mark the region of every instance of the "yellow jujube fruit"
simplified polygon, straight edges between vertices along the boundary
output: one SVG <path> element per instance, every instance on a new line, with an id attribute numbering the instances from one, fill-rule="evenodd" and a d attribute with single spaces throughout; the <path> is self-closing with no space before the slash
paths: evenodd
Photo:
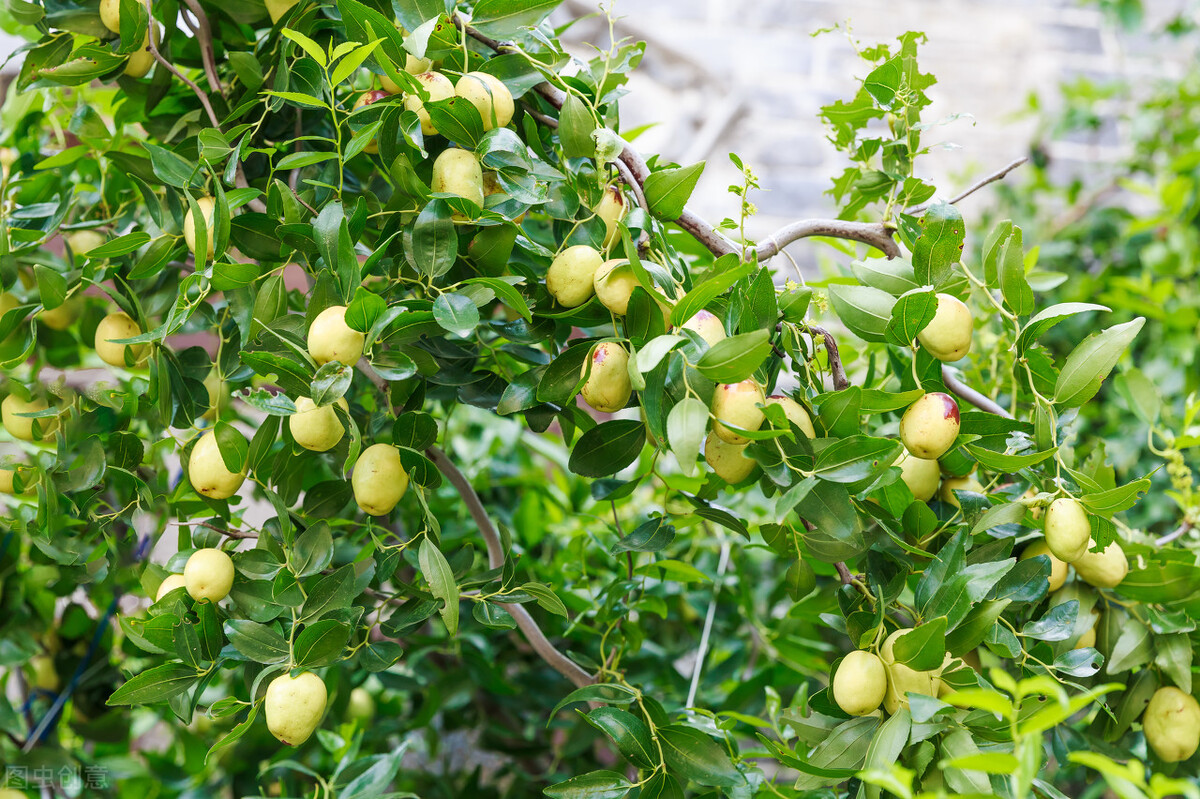
<path id="1" fill-rule="evenodd" d="M 138 344 L 119 344 L 113 342 L 140 336 L 143 332 L 139 324 L 124 312 L 115 312 L 103 318 L 97 327 L 94 342 L 94 346 L 98 356 L 106 363 L 113 366 L 123 368 L 127 367 L 126 357 L 127 353 L 134 366 L 141 364 L 148 352 L 150 346 L 146 343 Z"/>
<path id="2" fill-rule="evenodd" d="M 335 305 L 325 309 L 314 319 L 308 333 L 307 344 L 310 355 L 319 366 L 335 360 L 347 366 L 354 366 L 362 356 L 365 342 L 365 335 L 348 327 L 345 319 L 347 306 Z"/>
<path id="3" fill-rule="evenodd" d="M 903 414 L 899 428 L 900 439 L 908 451 L 916 457 L 935 461 L 950 449 L 958 435 L 960 427 L 960 413 L 956 401 L 946 393 L 934 392 L 925 395 L 912 404 Z"/>
<path id="4" fill-rule="evenodd" d="M 419 57 L 407 52 L 403 71 L 413 76 L 430 71 L 432 67 L 432 61 L 427 58 Z M 391 94 L 398 94 L 406 90 L 386 74 L 381 74 L 379 78 L 382 88 Z"/>
<path id="5" fill-rule="evenodd" d="M 706 310 L 701 310 L 681 325 L 681 328 L 691 330 L 699 335 L 712 347 L 727 337 L 723 323 L 717 316 Z"/>
<path id="6" fill-rule="evenodd" d="M 964 491 L 981 494 L 985 493 L 984 487 L 971 475 L 963 477 L 952 477 L 945 479 L 942 483 L 938 496 L 942 502 L 955 508 L 961 508 L 960 503 L 954 491 Z"/>
<path id="7" fill-rule="evenodd" d="M 141 48 L 130 54 L 124 69 L 124 74 L 135 79 L 141 79 L 147 75 L 155 63 L 155 58 L 149 47 L 149 29 Z"/>
<path id="8" fill-rule="evenodd" d="M 429 71 L 414 76 L 428 93 L 430 102 L 447 99 L 454 96 L 454 86 L 449 79 L 440 73 Z M 408 95 L 405 99 L 405 107 L 415 112 L 419 116 L 422 133 L 427 136 L 439 134 L 424 106 L 424 102 L 419 95 L 414 93 Z"/>
<path id="9" fill-rule="evenodd" d="M 155 602 L 161 601 L 170 592 L 180 588 L 185 588 L 187 584 L 184 575 L 176 574 L 170 574 L 161 582 L 155 597 Z"/>
<path id="10" fill-rule="evenodd" d="M 216 500 L 227 499 L 235 495 L 245 480 L 246 468 L 244 463 L 241 471 L 236 473 L 230 471 L 225 465 L 214 431 L 209 431 L 202 435 L 193 447 L 189 458 L 188 473 L 189 481 L 197 493 Z"/>
<path id="11" fill-rule="evenodd" d="M 758 431 L 766 417 L 760 405 L 765 404 L 766 399 L 762 387 L 752 380 L 748 379 L 734 384 L 718 384 L 715 388 L 711 403 L 711 412 L 718 421 L 714 423 L 714 432 L 728 443 L 745 444 L 750 440 L 721 423 L 721 421 L 743 430 Z"/>
<path id="12" fill-rule="evenodd" d="M 1092 626 L 1082 633 L 1072 648 L 1077 650 L 1094 647 L 1096 642 L 1097 637 L 1096 626 Z"/>
<path id="13" fill-rule="evenodd" d="M 1120 544 L 1116 541 L 1111 542 L 1105 549 L 1098 553 L 1090 551 L 1093 542 L 1089 539 L 1088 550 L 1072 563 L 1079 578 L 1097 588 L 1115 588 L 1123 581 L 1129 570 L 1128 560 Z"/>
<path id="14" fill-rule="evenodd" d="M 120 0 L 101 0 L 99 8 L 99 12 L 101 20 L 104 26 L 114 33 L 120 34 Z"/>
<path id="15" fill-rule="evenodd" d="M 7 431 L 15 438 L 26 441 L 35 441 L 34 422 L 38 423 L 42 439 L 49 437 L 58 427 L 57 418 L 52 416 L 36 418 L 17 415 L 28 413 L 37 413 L 48 409 L 49 405 L 44 398 L 36 397 L 27 402 L 15 394 L 9 394 L 0 404 L 0 420 Z"/>
<path id="16" fill-rule="evenodd" d="M 1163 686 L 1156 691 L 1145 709 L 1142 720 L 1143 730 L 1148 744 L 1158 757 L 1165 762 L 1178 762 L 1189 759 L 1200 746 L 1200 705 L 1193 696 L 1173 686 Z"/>
<path id="17" fill-rule="evenodd" d="M 580 392 L 585 402 L 599 412 L 615 412 L 625 407 L 632 393 L 632 384 L 628 373 L 629 353 L 619 342 L 601 342 L 593 349 L 590 357 L 591 367 L 590 373 Z M 586 362 L 581 371 L 581 377 L 589 372 Z"/>
<path id="18" fill-rule="evenodd" d="M 77 295 L 66 299 L 59 305 L 52 309 L 44 309 L 38 316 L 39 322 L 51 329 L 59 331 L 65 331 L 76 321 L 82 312 L 84 305 L 84 299 L 82 295 Z"/>
<path id="19" fill-rule="evenodd" d="M 345 429 L 332 404 L 319 407 L 309 397 L 298 397 L 295 402 L 297 412 L 289 417 L 289 430 L 296 442 L 306 449 L 317 452 L 325 452 L 337 445 L 345 435 Z M 336 403 L 348 412 L 348 404 L 344 398 L 339 398 Z"/>
<path id="20" fill-rule="evenodd" d="M 468 72 L 460 78 L 455 87 L 455 93 L 475 106 L 480 113 L 485 131 L 507 126 L 513 117 L 515 107 L 512 95 L 504 83 L 494 76 L 483 72 Z"/>
<path id="21" fill-rule="evenodd" d="M 23 483 L 22 494 L 32 494 L 36 483 L 36 473 L 29 468 L 18 466 L 12 469 L 0 467 L 0 494 L 16 495 L 16 478 L 19 472 Z"/>
<path id="22" fill-rule="evenodd" d="M 935 358 L 944 362 L 953 362 L 962 358 L 970 351 L 973 329 L 973 318 L 969 307 L 959 299 L 951 295 L 940 293 L 936 295 L 937 307 L 933 320 L 918 334 L 918 340 L 921 346 Z"/>
<path id="23" fill-rule="evenodd" d="M 207 258 L 211 260 L 214 254 L 215 212 L 215 198 L 207 196 L 203 196 L 195 199 L 196 206 L 200 209 L 206 228 L 206 240 L 207 244 L 206 253 Z M 189 251 L 194 254 L 199 233 L 199 226 L 190 205 L 185 217 L 183 229 L 184 239 Z"/>
<path id="24" fill-rule="evenodd" d="M 203 384 L 206 390 L 208 399 L 208 406 L 201 417 L 208 420 L 216 419 L 228 403 L 229 395 L 224 382 L 215 367 L 204 379 Z"/>
<path id="25" fill-rule="evenodd" d="M 394 446 L 382 443 L 373 445 L 362 452 L 355 464 L 352 476 L 352 487 L 356 502 L 365 513 L 374 516 L 387 515 L 396 506 L 407 490 L 409 479 L 403 467 L 399 452 Z"/>
<path id="26" fill-rule="evenodd" d="M 739 483 L 752 473 L 757 463 L 745 455 L 747 445 L 731 444 L 723 440 L 714 432 L 709 432 L 704 443 L 705 460 L 716 474 L 731 485 Z"/>
<path id="27" fill-rule="evenodd" d="M 1068 565 L 1053 554 L 1050 550 L 1044 538 L 1028 545 L 1020 556 L 1020 560 L 1026 560 L 1041 555 L 1046 555 L 1050 562 L 1051 570 L 1048 580 L 1049 587 L 1048 591 L 1052 592 L 1060 589 L 1066 581 L 1068 572 Z"/>
<path id="28" fill-rule="evenodd" d="M 628 212 L 628 206 L 625 196 L 618 185 L 607 185 L 604 190 L 602 197 L 593 210 L 604 223 L 606 232 L 603 246 L 607 249 L 612 247 L 620 236 L 619 225 Z"/>
<path id="29" fill-rule="evenodd" d="M 183 575 L 184 583 L 190 596 L 197 601 L 207 600 L 214 603 L 220 602 L 230 593 L 235 574 L 235 568 L 230 556 L 220 549 L 212 548 L 202 548 L 194 552 L 186 562 Z"/>
<path id="30" fill-rule="evenodd" d="M 885 699 L 888 683 L 886 669 L 882 660 L 874 654 L 866 651 L 853 651 L 846 655 L 841 662 L 832 682 L 832 694 L 835 702 L 846 713 L 853 716 L 863 716 L 876 711 Z"/>
<path id="31" fill-rule="evenodd" d="M 346 715 L 348 720 L 356 720 L 369 721 L 375 714 L 375 702 L 370 692 L 362 686 L 352 689 L 349 696 Z"/>
<path id="32" fill-rule="evenodd" d="M 82 229 L 71 232 L 66 238 L 66 242 L 75 256 L 83 255 L 105 244 L 107 240 L 103 233 L 94 229 Z"/>
<path id="33" fill-rule="evenodd" d="M 434 192 L 451 194 L 464 198 L 482 209 L 484 204 L 483 175 L 479 160 L 469 151 L 452 147 L 444 151 L 436 158 L 433 167 L 431 187 Z M 468 218 L 464 215 L 456 212 L 454 218 L 463 222 Z"/>
<path id="34" fill-rule="evenodd" d="M 586 302 L 594 292 L 594 276 L 603 263 L 602 256 L 593 248 L 587 245 L 575 245 L 564 250 L 554 258 L 546 274 L 546 287 L 549 292 L 560 305 L 570 308 L 579 306 Z"/>
<path id="35" fill-rule="evenodd" d="M 328 697 L 326 688 L 322 680 L 312 672 L 304 672 L 294 678 L 285 673 L 275 678 L 268 686 L 265 696 L 264 709 L 268 729 L 282 744 L 294 746 L 304 743 L 318 726 L 324 713 Z"/>
<path id="36" fill-rule="evenodd" d="M 601 303 L 614 314 L 624 316 L 627 312 L 631 295 L 639 283 L 628 261 L 623 259 L 604 261 L 594 274 L 593 279 L 594 292 Z"/>
<path id="37" fill-rule="evenodd" d="M 33 673 L 33 685 L 40 690 L 52 692 L 57 692 L 61 686 L 61 682 L 55 667 L 53 658 L 47 655 L 36 655 L 30 659 L 30 666 Z"/>
<path id="38" fill-rule="evenodd" d="M 1051 552 L 1061 560 L 1070 563 L 1079 560 L 1087 550 L 1091 540 L 1091 528 L 1088 515 L 1083 505 L 1073 498 L 1066 497 L 1054 500 L 1046 511 L 1044 524 L 1045 538 Z"/>
<path id="39" fill-rule="evenodd" d="M 271 19 L 272 24 L 276 24 L 289 10 L 299 2 L 299 0 L 266 0 L 265 4 Z"/>
<path id="40" fill-rule="evenodd" d="M 384 99 L 390 96 L 388 92 L 379 90 L 369 90 L 360 95 L 353 104 L 351 112 L 352 113 L 362 108 Z M 379 153 L 379 146 L 376 138 L 372 138 L 362 149 L 362 151 L 371 154 Z"/>
<path id="41" fill-rule="evenodd" d="M 919 671 L 896 661 L 894 653 L 894 645 L 898 638 L 912 631 L 909 629 L 899 629 L 892 633 L 884 642 L 880 650 L 880 655 L 886 667 L 887 673 L 887 689 L 884 701 L 884 707 L 889 714 L 894 714 L 902 707 L 907 708 L 909 704 L 908 693 L 914 693 L 930 696 L 936 696 L 934 681 L 936 672 L 941 670 Z"/>
<path id="42" fill-rule="evenodd" d="M 901 468 L 901 479 L 912 493 L 915 499 L 924 502 L 930 501 L 937 492 L 941 476 L 938 461 L 919 458 L 904 450 L 895 465 Z"/>
<path id="43" fill-rule="evenodd" d="M 817 437 L 810 416 L 803 406 L 790 397 L 778 393 L 767 398 L 765 404 L 770 405 L 778 405 L 782 407 L 789 422 L 797 427 L 810 439 Z"/>

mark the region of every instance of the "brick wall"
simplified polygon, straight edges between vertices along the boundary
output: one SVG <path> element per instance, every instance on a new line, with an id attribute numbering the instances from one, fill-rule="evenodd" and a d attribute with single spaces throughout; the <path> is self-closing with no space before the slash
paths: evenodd
<path id="1" fill-rule="evenodd" d="M 686 164 L 705 158 L 709 164 L 694 197 L 693 207 L 712 222 L 735 214 L 737 205 L 724 189 L 738 177 L 726 155 L 733 150 L 755 169 L 764 190 L 754 198 L 760 212 L 748 231 L 760 238 L 791 219 L 831 215 L 833 203 L 823 194 L 843 166 L 816 117 L 821 104 L 852 95 L 865 69 L 845 34 L 868 46 L 916 29 L 929 36 L 919 55 L 922 69 L 938 76 L 926 118 L 929 122 L 960 114 L 971 115 L 927 132 L 926 142 L 957 145 L 933 150 L 920 164 L 921 173 L 938 181 L 948 194 L 1026 153 L 1039 121 L 1027 112 L 1030 93 L 1037 92 L 1053 106 L 1058 84 L 1082 75 L 1095 79 L 1124 76 L 1145 80 L 1178 75 L 1184 68 L 1185 53 L 1145 38 L 1117 34 L 1094 8 L 1066 0 L 674 0 L 618 3 L 618 34 L 648 41 L 647 54 L 621 107 L 624 129 L 661 122 L 637 140 L 639 148 Z M 1050 152 L 1059 174 L 1074 173 L 1120 154 L 1123 131 L 1110 124 L 1089 138 L 1051 142 Z M 1146 0 L 1150 25 L 1185 11 L 1186 0 Z M 575 41 L 607 41 L 606 25 L 598 20 L 573 26 L 568 35 Z M 814 247 L 800 242 L 789 249 L 794 258 L 811 263 Z M 565 12 L 595 11 L 595 0 L 567 0 Z M 837 25 L 842 29 L 814 37 L 812 32 Z M 982 194 L 970 202 L 987 202 Z"/>

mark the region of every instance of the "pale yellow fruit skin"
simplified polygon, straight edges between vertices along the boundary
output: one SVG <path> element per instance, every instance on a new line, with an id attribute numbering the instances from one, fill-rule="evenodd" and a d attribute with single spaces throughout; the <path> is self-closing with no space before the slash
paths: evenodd
<path id="1" fill-rule="evenodd" d="M 420 58 L 409 53 L 406 56 L 406 62 L 404 67 L 404 71 L 411 75 L 417 75 L 431 70 L 432 64 L 432 60 L 425 58 Z M 386 91 L 392 94 L 398 94 L 403 92 L 405 89 L 398 84 L 385 74 L 379 76 L 381 87 Z"/>
<path id="2" fill-rule="evenodd" d="M 35 413 L 49 408 L 47 401 L 42 398 L 35 398 L 28 402 L 11 393 L 0 404 L 0 417 L 6 430 L 15 438 L 26 441 L 34 441 L 33 425 L 37 420 L 43 439 L 50 437 L 58 427 L 58 420 L 54 417 L 34 418 L 18 416 L 23 413 Z"/>
<path id="3" fill-rule="evenodd" d="M 1072 648 L 1076 650 L 1094 647 L 1096 642 L 1097 635 L 1095 626 L 1087 629 L 1079 638 L 1076 643 Z"/>
<path id="4" fill-rule="evenodd" d="M 195 201 L 202 214 L 206 224 L 207 258 L 212 259 L 214 246 L 214 221 L 215 201 L 214 197 L 197 197 Z M 185 219 L 183 229 L 185 242 L 190 252 L 195 253 L 198 230 L 195 216 L 189 206 Z"/>
<path id="5" fill-rule="evenodd" d="M 1081 504 L 1073 498 L 1060 498 L 1053 501 L 1046 512 L 1044 526 L 1046 541 L 1052 553 L 1061 560 L 1071 563 L 1080 559 L 1087 550 L 1091 540 L 1091 530 L 1087 512 Z"/>
<path id="6" fill-rule="evenodd" d="M 799 428 L 808 438 L 813 439 L 816 435 L 810 416 L 803 406 L 791 398 L 784 395 L 772 395 L 766 399 L 766 405 L 778 405 L 782 407 L 789 422 Z"/>
<path id="7" fill-rule="evenodd" d="M 149 32 L 142 47 L 130 54 L 123 73 L 136 79 L 144 78 L 149 72 L 155 63 L 154 55 L 149 51 Z"/>
<path id="8" fill-rule="evenodd" d="M 455 87 L 455 93 L 475 106 L 482 118 L 484 130 L 507 126 L 513 117 L 515 107 L 512 95 L 503 82 L 488 73 L 478 72 L 470 72 L 460 78 Z"/>
<path id="9" fill-rule="evenodd" d="M 167 594 L 176 589 L 186 587 L 186 579 L 184 575 L 176 574 L 169 574 L 161 583 L 156 593 L 155 602 L 161 601 Z"/>
<path id="10" fill-rule="evenodd" d="M 1158 757 L 1165 762 L 1178 762 L 1189 759 L 1200 746 L 1200 705 L 1193 696 L 1173 686 L 1164 686 L 1157 690 L 1148 704 L 1142 719 L 1143 729 L 1148 744 Z"/>
<path id="11" fill-rule="evenodd" d="M 618 342 L 602 342 L 595 347 L 590 355 L 591 369 L 590 374 L 580 392 L 585 402 L 594 409 L 601 412 L 615 412 L 625 407 L 632 393 L 632 385 L 628 372 L 629 355 L 627 350 Z M 581 372 L 581 377 L 586 374 L 589 365 L 585 363 Z"/>
<path id="12" fill-rule="evenodd" d="M 944 362 L 952 362 L 961 359 L 970 351 L 973 331 L 973 318 L 969 307 L 959 299 L 951 295 L 939 293 L 937 297 L 937 308 L 933 320 L 918 335 L 919 344 L 935 358 Z"/>
<path id="13" fill-rule="evenodd" d="M 350 328 L 345 322 L 346 306 L 336 305 L 325 309 L 314 319 L 308 333 L 307 342 L 309 353 L 317 364 L 321 365 L 335 360 L 352 367 L 362 356 L 366 335 Z"/>
<path id="14" fill-rule="evenodd" d="M 832 692 L 835 703 L 846 713 L 853 716 L 864 716 L 877 710 L 885 699 L 888 683 L 886 667 L 881 659 L 873 653 L 862 651 L 853 651 L 846 655 L 839 666 L 832 683 Z"/>
<path id="15" fill-rule="evenodd" d="M 957 403 L 949 395 L 939 392 L 933 392 L 925 395 L 912 404 L 903 415 L 899 427 L 901 441 L 909 452 L 917 457 L 929 460 L 937 460 L 950 449 L 958 435 L 960 427 L 960 416 Z"/>
<path id="16" fill-rule="evenodd" d="M 480 163 L 473 153 L 460 149 L 454 148 L 443 151 L 435 160 L 432 173 L 432 188 L 433 192 L 453 194 L 468 200 L 482 209 L 484 202 L 483 175 Z M 453 217 L 461 221 L 467 218 L 456 212 Z"/>
<path id="17" fill-rule="evenodd" d="M 15 480 L 17 469 L 0 468 L 0 493 L 4 494 L 15 495 Z"/>
<path id="18" fill-rule="evenodd" d="M 439 73 L 430 71 L 414 76 L 423 86 L 428 93 L 431 102 L 447 99 L 454 95 L 454 86 L 450 79 Z M 420 120 L 421 130 L 424 135 L 438 135 L 437 131 L 424 107 L 424 102 L 418 94 L 409 94 L 404 101 L 407 109 L 416 112 Z"/>
<path id="19" fill-rule="evenodd" d="M 347 719 L 354 720 L 369 721 L 375 715 L 375 702 L 370 692 L 361 686 L 353 689 L 350 694 L 347 707 Z"/>
<path id="20" fill-rule="evenodd" d="M 766 400 L 762 387 L 750 379 L 734 384 L 718 384 L 715 388 L 711 404 L 711 412 L 718 422 L 714 422 L 714 431 L 726 442 L 736 444 L 747 444 L 750 439 L 735 432 L 719 422 L 723 421 L 740 429 L 751 431 L 758 431 L 766 417 L 760 407 Z"/>
<path id="21" fill-rule="evenodd" d="M 593 275 L 593 286 L 596 296 L 605 307 L 613 313 L 623 316 L 627 313 L 629 301 L 634 290 L 639 284 L 628 261 L 623 259 L 605 260 Z"/>
<path id="22" fill-rule="evenodd" d="M 712 347 L 727 337 L 723 324 L 717 316 L 706 310 L 701 310 L 681 325 L 681 328 L 691 330 L 699 335 Z"/>
<path id="23" fill-rule="evenodd" d="M 1068 564 L 1056 557 L 1050 550 L 1044 538 L 1027 545 L 1019 559 L 1024 560 L 1041 555 L 1046 555 L 1049 559 L 1051 567 L 1051 572 L 1048 579 L 1049 586 L 1048 591 L 1052 592 L 1060 589 L 1064 585 L 1068 575 Z"/>
<path id="24" fill-rule="evenodd" d="M 79 318 L 84 306 L 84 298 L 79 295 L 65 299 L 60 305 L 52 309 L 44 310 L 38 315 L 39 322 L 49 328 L 58 331 L 65 331 Z"/>
<path id="25" fill-rule="evenodd" d="M 0 788 L 0 799 L 28 799 L 27 794 L 14 789 L 4 788 Z"/>
<path id="26" fill-rule="evenodd" d="M 1078 559 L 1072 563 L 1079 578 L 1097 588 L 1115 588 L 1123 581 L 1129 570 L 1128 560 L 1119 543 L 1114 541 L 1099 553 L 1090 552 L 1091 542 L 1089 538 L 1088 550 Z"/>
<path id="27" fill-rule="evenodd" d="M 605 223 L 606 233 L 603 246 L 607 249 L 612 247 L 620 236 L 618 223 L 623 220 L 628 211 L 628 205 L 619 185 L 610 185 L 605 187 L 602 197 L 593 210 L 600 219 Z"/>
<path id="28" fill-rule="evenodd" d="M 985 493 L 984 487 L 972 476 L 948 478 L 942 482 L 938 497 L 942 502 L 955 508 L 961 508 L 960 503 L 954 491 L 966 491 L 981 494 Z"/>
<path id="29" fill-rule="evenodd" d="M 940 468 L 937 461 L 919 458 L 904 450 L 895 465 L 901 468 L 901 479 L 910 490 L 917 501 L 928 502 L 937 493 L 940 481 Z"/>
<path id="30" fill-rule="evenodd" d="M 105 244 L 107 240 L 105 236 L 98 231 L 91 229 L 86 229 L 73 232 L 65 239 L 75 255 L 82 255 Z"/>
<path id="31" fill-rule="evenodd" d="M 318 726 L 324 713 L 328 697 L 326 688 L 322 680 L 312 672 L 304 672 L 294 678 L 285 673 L 274 679 L 268 686 L 265 696 L 264 709 L 268 729 L 282 744 L 294 746 L 304 743 Z"/>
<path id="32" fill-rule="evenodd" d="M 586 302 L 594 294 L 594 276 L 603 263 L 602 255 L 589 245 L 575 245 L 564 250 L 555 257 L 546 274 L 546 288 L 559 304 L 565 307 L 576 307 Z"/>
<path id="33" fill-rule="evenodd" d="M 345 429 L 333 405 L 318 407 L 309 397 L 298 397 L 295 402 L 297 412 L 289 417 L 289 429 L 294 439 L 304 448 L 316 452 L 325 452 L 337 445 L 344 437 Z M 344 398 L 340 398 L 336 403 L 348 412 L 348 404 Z"/>
<path id="34" fill-rule="evenodd" d="M 230 472 L 224 464 L 214 432 L 210 431 L 201 436 L 192 449 L 189 459 L 188 475 L 191 485 L 200 494 L 216 500 L 227 499 L 235 495 L 243 484 L 246 476 L 245 465 L 240 473 Z"/>
<path id="35" fill-rule="evenodd" d="M 30 665 L 34 675 L 33 683 L 36 688 L 46 691 L 56 692 L 61 686 L 61 681 L 55 669 L 53 659 L 47 655 L 37 655 L 30 659 Z"/>
<path id="36" fill-rule="evenodd" d="M 190 596 L 197 601 L 207 600 L 215 603 L 219 602 L 229 594 L 233 583 L 235 572 L 234 564 L 228 554 L 216 548 L 204 548 L 198 550 L 191 555 L 186 563 L 183 575 L 184 583 Z"/>
<path id="37" fill-rule="evenodd" d="M 399 452 L 394 446 L 382 443 L 373 445 L 362 452 L 355 464 L 352 476 L 352 486 L 356 502 L 365 513 L 374 516 L 381 516 L 390 513 L 404 495 L 410 481 L 403 468 Z"/>
<path id="38" fill-rule="evenodd" d="M 299 0 L 266 0 L 265 4 L 273 24 L 277 23 L 289 10 L 299 2 Z"/>
<path id="39" fill-rule="evenodd" d="M 897 639 L 911 631 L 907 629 L 901 629 L 892 633 L 881 646 L 880 655 L 886 667 L 887 675 L 887 689 L 884 701 L 885 710 L 890 714 L 896 713 L 901 707 L 905 708 L 909 707 L 908 692 L 929 696 L 937 696 L 934 684 L 935 674 L 941 670 L 927 671 L 917 671 L 903 664 L 896 662 L 894 654 L 894 646 Z"/>
<path id="40" fill-rule="evenodd" d="M 745 455 L 746 445 L 730 444 L 719 437 L 713 431 L 707 435 L 704 446 L 705 460 L 716 474 L 731 485 L 739 483 L 752 473 L 757 463 Z"/>
<path id="41" fill-rule="evenodd" d="M 120 0 L 101 0 L 99 10 L 101 20 L 105 27 L 114 33 L 120 33 Z"/>
<path id="42" fill-rule="evenodd" d="M 116 367 L 126 368 L 125 355 L 127 349 L 131 354 L 135 365 L 141 364 L 148 352 L 149 344 L 117 344 L 112 342 L 139 336 L 144 332 L 136 321 L 124 312 L 117 312 L 109 315 L 102 319 L 96 330 L 94 345 L 98 355 L 104 362 Z"/>

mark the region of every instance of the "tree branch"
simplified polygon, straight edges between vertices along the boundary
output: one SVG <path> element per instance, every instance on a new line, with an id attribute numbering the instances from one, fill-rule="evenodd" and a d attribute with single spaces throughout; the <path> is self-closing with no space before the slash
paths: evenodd
<path id="1" fill-rule="evenodd" d="M 497 569 L 503 566 L 505 558 L 498 530 L 489 518 L 480 498 L 467 479 L 442 450 L 431 446 L 425 453 L 459 493 L 485 541 L 490 568 Z M 594 684 L 597 680 L 556 648 L 547 638 L 529 612 L 519 604 L 500 603 L 508 610 L 532 647 L 544 661 L 578 687 Z M 360 361 L 357 367 L 379 390 L 386 392 L 388 382 L 364 361 Z"/>
<path id="2" fill-rule="evenodd" d="M 191 13 L 196 19 L 198 27 L 196 33 L 206 74 L 212 91 L 216 92 L 224 99 L 224 91 L 216 68 L 211 26 L 208 17 L 197 0 L 183 0 Z"/>
<path id="3" fill-rule="evenodd" d="M 848 388 L 850 384 L 840 357 L 840 353 L 835 339 L 829 331 L 822 327 L 809 324 L 808 328 L 811 334 L 819 335 L 823 338 L 828 357 L 835 391 L 840 391 Z"/>
<path id="4" fill-rule="evenodd" d="M 431 446 L 425 453 L 455 488 L 465 503 L 486 543 L 490 568 L 497 569 L 503 567 L 505 558 L 498 531 L 490 520 L 480 498 L 467 479 L 442 450 Z M 596 679 L 554 647 L 528 612 L 522 605 L 501 603 L 508 610 L 533 648 L 544 661 L 578 687 L 594 684 Z"/>
<path id="5" fill-rule="evenodd" d="M 1003 168 L 988 175 L 963 191 L 948 202 L 952 205 L 956 204 L 990 183 L 1003 179 L 1007 174 L 1028 161 L 1028 157 L 1024 156 L 1011 162 Z M 904 209 L 903 214 L 916 214 L 926 209 L 936 201 L 932 199 L 919 205 Z"/>
<path id="6" fill-rule="evenodd" d="M 943 365 L 941 370 L 943 382 L 959 398 L 980 409 L 1007 419 L 1013 419 L 1012 414 L 991 399 L 960 381 L 952 372 L 950 367 Z"/>
<path id="7" fill-rule="evenodd" d="M 776 255 L 788 244 L 806 237 L 829 237 L 856 241 L 867 244 L 883 252 L 889 259 L 897 257 L 901 254 L 898 246 L 892 237 L 890 228 L 882 223 L 870 223 L 831 219 L 807 219 L 791 223 L 777 231 L 756 247 L 754 251 L 759 261 L 765 261 Z"/>

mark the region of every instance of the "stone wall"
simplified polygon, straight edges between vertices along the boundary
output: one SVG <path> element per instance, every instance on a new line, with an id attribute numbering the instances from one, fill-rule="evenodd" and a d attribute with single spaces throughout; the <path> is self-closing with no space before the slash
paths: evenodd
<path id="1" fill-rule="evenodd" d="M 929 122 L 969 114 L 927 132 L 926 143 L 955 145 L 936 148 L 919 163 L 922 176 L 935 179 L 947 194 L 1027 153 L 1039 120 L 1028 111 L 1031 92 L 1053 107 L 1060 83 L 1082 76 L 1094 79 L 1124 76 L 1145 80 L 1178 75 L 1184 69 L 1184 52 L 1144 38 L 1118 34 L 1093 6 L 1066 0 L 626 0 L 617 4 L 618 35 L 647 41 L 647 54 L 622 105 L 623 129 L 660 122 L 637 139 L 638 147 L 684 164 L 706 159 L 709 164 L 694 196 L 693 208 L 713 223 L 736 213 L 737 203 L 725 190 L 738 177 L 726 155 L 733 150 L 757 172 L 763 190 L 753 198 L 760 211 L 747 232 L 761 238 L 789 220 L 832 214 L 833 202 L 824 193 L 843 166 L 816 116 L 821 105 L 852 96 L 865 69 L 850 40 L 869 47 L 913 29 L 929 37 L 919 52 L 922 69 L 938 76 L 925 117 Z M 1087 139 L 1051 141 L 1049 151 L 1057 173 L 1064 176 L 1119 155 L 1123 131 L 1108 124 Z M 1147 0 L 1150 26 L 1187 10 L 1186 0 Z M 606 22 L 596 19 L 573 27 L 568 34 L 575 41 L 607 41 Z M 596 0 L 567 0 L 564 13 L 595 12 Z M 812 243 L 799 243 L 788 250 L 795 258 L 812 263 Z M 814 37 L 813 32 L 836 26 L 840 29 Z M 970 202 L 986 202 L 985 194 Z"/>

